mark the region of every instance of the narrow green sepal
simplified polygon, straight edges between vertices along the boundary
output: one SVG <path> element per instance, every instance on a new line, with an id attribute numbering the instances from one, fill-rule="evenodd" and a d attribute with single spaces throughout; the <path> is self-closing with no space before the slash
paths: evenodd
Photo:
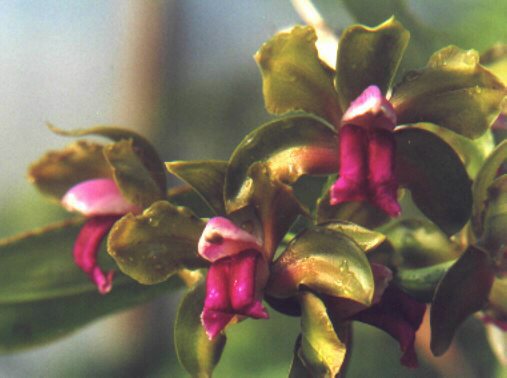
<path id="1" fill-rule="evenodd" d="M 165 163 L 167 170 L 191 186 L 203 199 L 217 215 L 225 215 L 223 190 L 228 162 L 224 161 L 204 160 L 197 160 L 195 161 L 174 161 Z"/>
<path id="2" fill-rule="evenodd" d="M 248 171 L 247 180 L 249 183 L 241 193 L 236 198 L 227 200 L 226 205 L 227 213 L 234 217 L 236 213 L 250 209 L 255 214 L 255 218 L 259 220 L 261 225 L 263 238 L 263 245 L 264 249 L 267 254 L 265 257 L 267 261 L 271 261 L 277 247 L 296 219 L 300 215 L 304 216 L 308 214 L 307 210 L 302 206 L 295 196 L 291 187 L 280 182 L 274 175 L 269 167 L 266 163 L 257 163 L 252 165 Z"/>
<path id="3" fill-rule="evenodd" d="M 299 350 L 298 355 L 306 369 L 311 372 L 311 377 L 334 378 L 343 369 L 347 356 L 348 343 L 350 340 L 350 325 L 346 323 L 336 328 L 333 324 L 327 313 L 326 307 L 320 298 L 308 291 L 304 291 L 299 294 L 299 299 L 302 307 L 301 326 L 301 346 Z"/>
<path id="4" fill-rule="evenodd" d="M 481 237 L 484 231 L 484 219 L 489 193 L 489 189 L 496 177 L 501 166 L 507 159 L 507 141 L 500 143 L 486 160 L 478 173 L 473 185 L 472 228 L 477 238 Z"/>
<path id="5" fill-rule="evenodd" d="M 123 196 L 130 202 L 143 208 L 150 206 L 154 202 L 163 199 L 165 194 L 156 183 L 134 150 L 133 141 L 124 139 L 118 142 L 110 144 L 104 147 L 104 154 L 111 167 L 114 179 Z"/>
<path id="6" fill-rule="evenodd" d="M 181 364 L 188 372 L 193 377 L 203 378 L 212 376 L 213 370 L 219 361 L 226 341 L 226 336 L 223 334 L 218 335 L 214 340 L 209 340 L 207 335 L 201 322 L 201 313 L 204 305 L 205 293 L 206 293 L 205 280 L 202 280 L 186 293 L 180 303 L 174 325 L 174 338 L 177 355 Z"/>
<path id="7" fill-rule="evenodd" d="M 430 318 L 431 328 L 431 341 L 430 346 L 434 355 L 440 356 L 449 348 L 455 332 L 461 323 L 470 315 L 482 309 L 486 306 L 495 275 L 494 263 L 490 256 L 484 251 L 475 246 L 470 246 L 454 265 L 450 268 L 437 287 L 431 308 Z"/>
<path id="8" fill-rule="evenodd" d="M 86 141 L 77 141 L 60 150 L 49 151 L 38 160 L 30 165 L 28 172 L 28 180 L 37 187 L 39 191 L 57 201 L 60 201 L 65 194 L 70 188 L 79 183 L 87 180 L 99 178 L 112 178 L 112 171 L 103 153 L 103 146 L 99 144 Z"/>

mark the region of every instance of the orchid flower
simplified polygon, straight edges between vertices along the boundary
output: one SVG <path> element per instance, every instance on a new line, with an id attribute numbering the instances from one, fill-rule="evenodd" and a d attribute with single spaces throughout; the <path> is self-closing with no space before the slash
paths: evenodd
<path id="1" fill-rule="evenodd" d="M 206 295 L 201 318 L 204 327 L 209 338 L 213 339 L 231 322 L 240 320 L 246 316 L 257 319 L 261 318 L 268 319 L 268 314 L 261 302 L 264 287 L 268 277 L 268 265 L 263 256 L 261 241 L 226 218 L 220 217 L 213 217 L 207 224 L 200 238 L 198 246 L 199 255 L 211 263 L 206 280 Z"/>
<path id="2" fill-rule="evenodd" d="M 74 260 L 76 264 L 90 279 L 97 287 L 99 293 L 106 294 L 111 290 L 114 271 L 104 272 L 99 266 L 97 260 L 100 245 L 102 241 L 117 220 L 127 213 L 138 213 L 143 209 L 125 200 L 114 180 L 110 178 L 96 178 L 79 183 L 69 189 L 62 199 L 62 205 L 69 211 L 78 212 L 85 216 L 87 220 L 76 239 L 73 250 Z"/>
<path id="3" fill-rule="evenodd" d="M 429 162 L 433 155 L 427 146 L 428 141 L 418 146 L 420 140 L 435 139 L 434 145 L 442 145 L 442 159 L 456 153 L 443 144 L 443 138 L 436 132 L 424 128 L 423 122 L 435 124 L 437 128 L 445 128 L 469 138 L 477 138 L 490 127 L 499 114 L 501 102 L 506 92 L 502 82 L 479 63 L 479 54 L 473 50 L 465 51 L 453 46 L 446 47 L 432 55 L 425 68 L 407 73 L 400 83 L 392 85 L 411 34 L 396 19 L 392 18 L 373 28 L 355 25 L 344 30 L 339 40 L 335 71 L 322 62 L 316 33 L 312 27 L 295 26 L 290 32 L 279 33 L 261 47 L 254 57 L 262 73 L 265 106 L 269 112 L 278 115 L 304 111 L 323 119 L 334 127 L 339 148 L 334 151 L 335 167 L 330 160 L 331 149 L 327 146 L 325 132 L 294 153 L 292 159 L 301 161 L 299 170 L 293 169 L 298 175 L 290 178 L 291 183 L 304 174 L 340 173 L 338 179 L 330 189 L 327 204 L 334 206 L 350 201 L 367 202 L 390 216 L 398 216 L 401 210 L 397 198 L 398 185 L 408 188 L 416 205 L 434 222 L 442 209 L 430 209 L 425 198 L 430 190 L 434 201 L 440 189 L 421 177 L 435 176 L 434 164 Z M 315 124 L 315 120 L 300 114 L 284 118 L 288 123 Z M 471 88 L 491 93 L 491 97 L 473 95 Z M 438 206 L 452 205 L 452 200 L 441 198 Z M 442 175 L 443 182 L 452 176 L 447 173 Z M 463 216 L 459 228 L 466 222 L 466 212 Z"/>
<path id="4" fill-rule="evenodd" d="M 66 210 L 82 214 L 87 219 L 74 242 L 73 253 L 75 264 L 85 273 L 96 286 L 100 294 L 106 294 L 111 290 L 114 271 L 104 272 L 98 265 L 98 254 L 100 245 L 118 219 L 129 213 L 138 214 L 150 204 L 162 198 L 165 190 L 165 178 L 162 165 L 155 150 L 147 140 L 133 132 L 116 128 L 98 127 L 85 130 L 65 131 L 50 125 L 52 132 L 67 136 L 79 136 L 92 134 L 112 138 L 114 143 L 103 145 L 86 141 L 77 141 L 60 150 L 50 151 L 29 168 L 29 178 L 41 192 L 59 201 Z"/>
<path id="5" fill-rule="evenodd" d="M 397 201 L 397 180 L 394 173 L 395 141 L 392 132 L 396 124 L 396 115 L 393 107 L 385 98 L 377 86 L 372 85 L 365 89 L 363 93 L 355 100 L 351 104 L 342 118 L 342 124 L 339 130 L 339 149 L 340 169 L 339 178 L 330 189 L 330 202 L 332 206 L 348 201 L 364 201 L 368 200 L 392 217 L 400 214 L 401 208 Z"/>

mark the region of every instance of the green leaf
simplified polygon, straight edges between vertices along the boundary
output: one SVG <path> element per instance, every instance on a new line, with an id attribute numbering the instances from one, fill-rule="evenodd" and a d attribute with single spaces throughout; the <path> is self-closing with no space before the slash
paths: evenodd
<path id="1" fill-rule="evenodd" d="M 414 202 L 423 213 L 446 233 L 450 235 L 460 230 L 466 223 L 470 216 L 472 203 L 471 182 L 459 157 L 453 149 L 443 140 L 431 132 L 411 126 L 396 129 L 395 135 L 396 141 L 396 174 L 401 186 L 407 187 L 411 192 Z"/>
<path id="2" fill-rule="evenodd" d="M 405 268 L 420 268 L 442 263 L 457 258 L 459 252 L 457 247 L 453 245 L 447 236 L 437 227 L 432 223 L 424 219 L 404 219 L 389 225 L 382 230 L 395 250 L 397 260 L 401 260 L 396 265 Z"/>
<path id="3" fill-rule="evenodd" d="M 306 291 L 299 293 L 299 299 L 302 307 L 301 328 L 302 333 L 301 342 L 301 346 L 298 354 L 304 365 L 311 373 L 311 377 L 325 377 L 334 378 L 340 371 L 344 365 L 347 355 L 347 347 L 350 337 L 350 329 L 348 324 L 341 327 L 335 330 L 334 326 L 329 317 L 324 303 L 315 295 Z"/>
<path id="4" fill-rule="evenodd" d="M 369 85 L 377 85 L 385 96 L 390 88 L 401 59 L 410 39 L 410 33 L 393 17 L 374 28 L 370 28 L 360 25 L 354 25 L 345 29 L 340 38 L 337 61 L 335 84 L 342 109 L 347 109 L 352 101 L 358 97 Z"/>
<path id="5" fill-rule="evenodd" d="M 455 260 L 451 260 L 446 262 L 422 268 L 417 268 L 409 269 L 403 268 L 398 270 L 395 275 L 394 282 L 404 291 L 411 295 L 415 299 L 422 302 L 431 303 L 437 286 L 441 279 L 455 262 Z"/>
<path id="6" fill-rule="evenodd" d="M 165 201 L 157 201 L 140 215 L 127 214 L 117 222 L 109 234 L 108 241 L 108 252 L 116 262 L 121 271 L 141 283 L 146 284 L 155 284 L 166 280 L 180 269 L 197 269 L 206 266 L 206 262 L 198 256 L 197 251 L 198 240 L 204 228 L 204 223 L 187 209 L 182 207 L 176 207 Z"/>
<path id="7" fill-rule="evenodd" d="M 473 189 L 472 227 L 475 234 L 479 239 L 484 231 L 484 217 L 486 209 L 489 192 L 488 191 L 496 177 L 499 169 L 507 159 L 507 141 L 500 143 L 487 159 L 478 174 L 474 182 Z"/>
<path id="8" fill-rule="evenodd" d="M 434 355 L 440 356 L 447 350 L 458 327 L 468 316 L 484 308 L 487 303 L 489 294 L 493 283 L 495 272 L 493 262 L 486 252 L 474 246 L 470 246 L 460 258 L 449 270 L 437 287 L 430 314 L 431 330 L 431 349 Z"/>
<path id="9" fill-rule="evenodd" d="M 0 353 L 12 352 L 41 344 L 58 339 L 84 326 L 99 317 L 140 304 L 175 289 L 179 280 L 173 280 L 165 284 L 147 288 L 120 273 L 116 275 L 112 291 L 105 296 L 98 293 L 96 288 L 75 264 L 72 257 L 72 247 L 79 230 L 83 223 L 84 219 L 75 219 L 55 224 L 0 241 Z M 108 269 L 115 264 L 106 254 L 104 249 L 98 255 L 106 257 L 106 261 L 100 261 L 101 266 Z"/>
<path id="10" fill-rule="evenodd" d="M 338 125 L 341 117 L 341 113 L 336 93 L 333 86 L 332 77 L 325 66 L 319 59 L 315 44 L 317 37 L 313 28 L 296 26 L 289 32 L 278 33 L 271 39 L 262 45 L 254 57 L 260 69 L 263 81 L 263 91 L 266 109 L 271 113 L 279 115 L 289 112 L 301 110 L 321 116 Z"/>
<path id="11" fill-rule="evenodd" d="M 108 178 L 112 177 L 111 169 L 104 156 L 103 151 L 103 146 L 98 144 L 85 141 L 78 141 L 73 143 L 61 150 L 54 151 L 50 151 L 37 161 L 30 165 L 28 173 L 28 179 L 32 183 L 44 194 L 50 196 L 59 201 L 71 187 L 83 181 L 98 178 Z"/>
<path id="12" fill-rule="evenodd" d="M 479 55 L 475 50 L 464 51 L 452 45 L 433 54 L 425 68 L 419 71 L 409 72 L 401 83 L 394 88 L 392 97 L 390 101 L 395 108 L 399 124 L 422 122 L 431 122 L 452 130 L 467 137 L 476 138 L 483 134 L 496 119 L 500 112 L 501 102 L 507 94 L 507 90 L 500 80 L 479 64 Z"/>
<path id="13" fill-rule="evenodd" d="M 163 284 L 149 287 L 143 286 L 129 279 L 120 283 L 116 279 L 114 289 L 106 295 L 101 295 L 95 290 L 47 299 L 13 303 L 0 303 L 0 353 L 9 353 L 40 345 L 66 336 L 100 317 L 141 304 L 172 291 L 181 286 L 180 281 L 176 278 Z"/>
<path id="14" fill-rule="evenodd" d="M 122 140 L 104 147 L 104 154 L 113 171 L 113 176 L 115 181 L 123 195 L 128 201 L 141 207 L 146 208 L 154 202 L 163 198 L 164 194 L 145 167 L 138 156 L 135 152 L 132 140 Z"/>
<path id="15" fill-rule="evenodd" d="M 211 341 L 208 338 L 202 324 L 200 315 L 203 309 L 206 289 L 204 280 L 201 280 L 196 286 L 189 290 L 182 300 L 179 307 L 174 326 L 174 334 L 176 350 L 181 365 L 190 373 L 192 377 L 211 377 L 214 368 L 218 363 L 225 345 L 226 339 L 225 335 L 221 334 Z"/>
<path id="16" fill-rule="evenodd" d="M 75 265 L 72 255 L 73 245 L 84 222 L 83 218 L 78 218 L 57 223 L 12 237 L 0 241 L 0 305 L 5 304 L 48 299 L 77 294 L 93 293 L 97 291 L 96 287 L 91 283 L 86 275 Z M 118 285 L 118 280 L 127 280 L 125 276 L 115 277 L 114 286 Z M 111 260 L 109 265 L 113 265 Z"/>
<path id="17" fill-rule="evenodd" d="M 204 200 L 216 214 L 221 215 L 225 214 L 223 189 L 228 162 L 224 161 L 200 160 L 198 161 L 175 161 L 165 163 L 167 170 L 191 186 Z"/>
<path id="18" fill-rule="evenodd" d="M 246 190 L 242 191 L 238 197 L 233 200 L 226 201 L 226 209 L 232 218 L 239 217 L 238 224 L 242 224 L 246 221 L 255 224 L 257 219 L 260 220 L 263 238 L 263 246 L 268 255 L 265 257 L 267 261 L 271 260 L 279 244 L 299 215 L 306 215 L 307 212 L 298 201 L 293 193 L 292 188 L 278 181 L 274 176 L 266 163 L 256 163 L 249 168 L 247 180 L 251 183 Z M 240 219 L 245 217 L 245 210 L 251 209 L 255 215 L 253 220 L 251 215 L 246 219 Z"/>
<path id="19" fill-rule="evenodd" d="M 319 225 L 325 228 L 336 232 L 341 233 L 353 240 L 364 252 L 368 252 L 376 248 L 386 240 L 386 236 L 379 232 L 367 229 L 356 224 L 351 222 L 342 221 L 340 222 L 330 222 Z"/>
<path id="20" fill-rule="evenodd" d="M 266 290 L 266 294 L 279 298 L 285 298 L 295 296 L 303 285 L 315 292 L 341 298 L 350 299 L 359 303 L 369 306 L 373 297 L 374 283 L 370 265 L 362 249 L 351 239 L 341 233 L 317 226 L 317 227 L 303 231 L 290 242 L 287 248 L 271 267 L 271 275 Z"/>
<path id="21" fill-rule="evenodd" d="M 114 141 L 128 140 L 132 140 L 134 150 L 150 173 L 162 192 L 165 193 L 166 189 L 166 179 L 164 166 L 159 157 L 157 152 L 150 142 L 145 138 L 133 131 L 115 127 L 107 126 L 98 126 L 86 129 L 66 130 L 60 129 L 51 124 L 47 124 L 50 130 L 59 135 L 73 137 L 77 137 L 93 135 L 102 136 Z"/>
<path id="22" fill-rule="evenodd" d="M 338 170 L 338 147 L 336 134 L 332 128 L 322 120 L 316 117 L 307 115 L 305 116 L 292 116 L 270 122 L 256 129 L 246 136 L 233 153 L 230 159 L 225 182 L 225 201 L 232 201 L 238 197 L 252 185 L 251 179 L 248 178 L 248 169 L 256 162 L 266 162 L 274 178 L 286 183 L 294 183 L 300 176 L 308 174 L 329 174 Z"/>

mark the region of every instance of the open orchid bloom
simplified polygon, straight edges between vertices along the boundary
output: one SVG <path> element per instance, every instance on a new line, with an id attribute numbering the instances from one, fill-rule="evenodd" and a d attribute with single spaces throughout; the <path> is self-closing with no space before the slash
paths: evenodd
<path id="1" fill-rule="evenodd" d="M 107 293 L 112 289 L 113 270 L 106 273 L 98 266 L 97 256 L 101 242 L 118 219 L 129 212 L 138 213 L 142 210 L 139 207 L 128 202 L 122 195 L 113 179 L 105 178 L 99 178 L 85 181 L 78 184 L 69 189 L 62 199 L 62 204 L 67 210 L 79 212 L 88 218 L 81 230 L 75 242 L 73 252 L 75 263 L 82 271 L 86 273 L 95 284 L 102 295 Z"/>
<path id="2" fill-rule="evenodd" d="M 251 234 L 240 228 L 229 220 L 222 217 L 213 217 L 208 223 L 199 241 L 198 251 L 201 256 L 211 262 L 206 281 L 206 295 L 201 318 L 204 327 L 209 338 L 214 339 L 230 322 L 240 320 L 245 316 L 253 318 L 268 318 L 267 312 L 261 302 L 263 290 L 267 280 L 268 270 L 267 262 L 263 258 L 261 242 Z"/>
<path id="3" fill-rule="evenodd" d="M 401 209 L 397 201 L 397 181 L 394 171 L 395 141 L 392 132 L 396 124 L 396 116 L 393 107 L 385 98 L 377 86 L 369 86 L 357 99 L 352 102 L 342 118 L 342 125 L 339 131 L 339 151 L 340 167 L 339 178 L 330 189 L 330 202 L 332 206 L 348 201 L 369 201 L 391 216 L 400 215 Z"/>

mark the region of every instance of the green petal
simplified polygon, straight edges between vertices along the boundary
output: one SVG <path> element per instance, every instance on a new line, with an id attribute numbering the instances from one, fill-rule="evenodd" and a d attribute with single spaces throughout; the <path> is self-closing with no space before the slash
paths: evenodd
<path id="1" fill-rule="evenodd" d="M 50 196 L 59 201 L 71 187 L 83 181 L 98 178 L 108 178 L 112 177 L 111 169 L 104 156 L 103 151 L 103 146 L 85 141 L 78 141 L 73 143 L 61 150 L 48 152 L 42 158 L 30 165 L 28 176 L 29 181 L 34 184 L 44 194 Z"/>
<path id="2" fill-rule="evenodd" d="M 484 230 L 484 219 L 489 193 L 489 189 L 496 177 L 499 169 L 507 159 L 507 140 L 498 145 L 491 155 L 487 159 L 477 175 L 473 185 L 473 198 L 472 221 L 472 225 L 475 235 L 479 238 L 482 234 Z"/>
<path id="3" fill-rule="evenodd" d="M 434 355 L 440 356 L 448 349 L 457 328 L 468 316 L 484 308 L 487 303 L 494 276 L 494 269 L 493 262 L 486 252 L 476 247 L 470 246 L 457 262 L 452 266 L 439 284 L 437 288 L 431 309 L 431 349 Z"/>
<path id="4" fill-rule="evenodd" d="M 182 300 L 179 307 L 174 326 L 174 334 L 176 350 L 181 365 L 190 373 L 192 377 L 211 377 L 213 370 L 219 361 L 227 338 L 222 334 L 218 335 L 214 340 L 210 341 L 207 336 L 201 321 L 200 315 L 203 309 L 206 289 L 204 279 L 194 287 L 188 291 Z"/>
<path id="5" fill-rule="evenodd" d="M 481 64 L 484 65 L 498 77 L 502 80 L 504 84 L 507 84 L 507 44 L 499 44 L 494 46 L 482 54 L 480 58 Z"/>
<path id="6" fill-rule="evenodd" d="M 453 148 L 453 149 L 459 156 L 465 167 L 470 178 L 474 179 L 482 166 L 485 160 L 491 153 L 495 147 L 495 144 L 493 134 L 490 129 L 479 138 L 472 140 L 450 130 L 431 123 L 417 123 L 415 126 L 420 129 L 427 130 L 437 135 Z"/>
<path id="7" fill-rule="evenodd" d="M 301 328 L 302 333 L 301 342 L 301 346 L 299 350 L 299 356 L 307 370 L 311 372 L 311 377 L 335 377 L 340 371 L 344 365 L 347 355 L 347 345 L 350 340 L 350 329 L 348 325 L 344 325 L 336 330 L 328 315 L 324 303 L 315 295 L 306 291 L 299 293 L 299 299 L 302 307 Z"/>
<path id="8" fill-rule="evenodd" d="M 184 268 L 195 269 L 206 266 L 206 262 L 198 257 L 197 250 L 198 240 L 204 228 L 204 223 L 187 209 L 182 207 L 176 207 L 165 201 L 158 201 L 137 217 L 129 213 L 117 222 L 109 234 L 108 241 L 108 252 L 116 262 L 121 271 L 143 284 L 155 284 L 166 280 L 179 270 Z"/>
<path id="9" fill-rule="evenodd" d="M 404 219 L 389 225 L 382 230 L 395 250 L 397 255 L 396 259 L 402 260 L 395 265 L 405 268 L 420 268 L 442 263 L 457 258 L 459 252 L 456 246 L 452 244 L 447 236 L 437 227 L 430 221 L 423 219 Z"/>
<path id="10" fill-rule="evenodd" d="M 287 248 L 271 267 L 271 275 L 266 290 L 267 294 L 280 298 L 285 298 L 295 296 L 303 285 L 315 292 L 353 300 L 367 306 L 371 304 L 374 288 L 373 277 L 370 266 L 365 254 L 358 245 L 344 234 L 321 227 L 305 230 L 293 239 Z"/>
<path id="11" fill-rule="evenodd" d="M 431 122 L 450 129 L 458 133 L 471 138 L 476 138 L 483 134 L 495 120 L 499 114 L 502 100 L 507 94 L 507 90 L 500 80 L 479 64 L 479 54 L 473 50 L 465 51 L 453 46 L 435 52 L 425 68 L 416 72 L 409 72 L 401 83 L 394 90 L 390 101 L 395 108 L 399 124 L 419 122 Z"/>
<path id="12" fill-rule="evenodd" d="M 278 33 L 261 47 L 254 57 L 260 69 L 263 81 L 263 91 L 266 109 L 271 113 L 279 115 L 294 111 L 301 110 L 321 116 L 336 124 L 341 119 L 341 113 L 338 103 L 337 96 L 332 83 L 332 77 L 319 58 L 315 44 L 317 37 L 313 28 L 297 26 L 289 32 Z"/>
<path id="13" fill-rule="evenodd" d="M 270 122 L 254 130 L 243 139 L 231 156 L 225 182 L 225 200 L 229 201 L 241 196 L 241 192 L 247 190 L 251 185 L 251 181 L 247 176 L 249 167 L 256 162 L 265 162 L 269 168 L 274 178 L 286 183 L 293 183 L 301 176 L 307 174 L 326 174 L 338 171 L 338 147 L 335 132 L 321 119 L 311 116 L 292 116 Z"/>
<path id="14" fill-rule="evenodd" d="M 64 136 L 77 137 L 93 135 L 102 136 L 114 141 L 128 140 L 132 140 L 135 152 L 136 152 L 144 165 L 150 173 L 162 192 L 166 192 L 166 178 L 163 164 L 159 157 L 157 152 L 150 142 L 145 138 L 133 131 L 120 128 L 108 126 L 99 126 L 85 129 L 69 130 L 62 130 L 48 123 L 50 130 L 57 134 Z"/>
<path id="15" fill-rule="evenodd" d="M 411 295 L 415 299 L 422 302 L 431 303 L 437 286 L 441 279 L 455 262 L 455 260 L 451 260 L 446 262 L 422 268 L 402 269 L 397 270 L 394 281 L 401 289 Z"/>
<path id="16" fill-rule="evenodd" d="M 76 294 L 46 299 L 14 303 L 6 303 L 0 304 L 0 353 L 10 353 L 50 342 L 66 336 L 99 318 L 146 302 L 162 295 L 166 295 L 181 286 L 180 280 L 174 279 L 160 285 L 148 287 L 140 285 L 132 280 L 119 282 L 115 280 L 114 287 L 112 291 L 106 295 L 100 295 L 96 289 Z"/>
<path id="17" fill-rule="evenodd" d="M 227 161 L 198 160 L 200 161 L 175 161 L 165 163 L 168 171 L 184 181 L 194 189 L 214 211 L 216 214 L 221 215 L 225 214 L 223 190 L 227 165 Z"/>
<path id="18" fill-rule="evenodd" d="M 235 199 L 229 199 L 226 203 L 226 209 L 228 214 L 237 219 L 237 223 L 241 224 L 245 222 L 260 220 L 263 238 L 263 246 L 268 255 L 266 258 L 267 262 L 271 260 L 279 244 L 294 222 L 299 215 L 306 215 L 307 211 L 302 206 L 293 194 L 292 188 L 280 182 L 276 179 L 266 163 L 256 163 L 249 168 L 247 181 L 249 184 Z M 253 211 L 255 216 L 246 215 L 248 219 L 242 219 L 249 210 Z"/>
<path id="19" fill-rule="evenodd" d="M 472 204 L 471 182 L 459 157 L 449 145 L 439 137 L 431 132 L 411 126 L 397 129 L 395 133 L 396 143 L 396 174 L 401 186 L 405 186 L 411 191 L 412 197 L 416 205 L 427 217 L 441 228 L 446 233 L 450 235 L 458 231 L 465 225 L 469 218 Z"/>
<path id="20" fill-rule="evenodd" d="M 301 335 L 299 335 L 296 341 L 294 349 L 293 358 L 290 368 L 288 378 L 312 378 L 311 374 L 305 367 L 299 356 L 299 352 L 301 345 Z"/>
<path id="21" fill-rule="evenodd" d="M 367 229 L 356 224 L 351 222 L 342 221 L 340 222 L 330 222 L 323 224 L 319 225 L 325 228 L 343 234 L 353 240 L 364 252 L 368 252 L 376 248 L 386 240 L 386 236 L 379 232 Z"/>
<path id="22" fill-rule="evenodd" d="M 337 61 L 335 84 L 339 97 L 342 109 L 347 109 L 352 101 L 358 97 L 369 85 L 377 85 L 384 95 L 388 92 L 410 38 L 410 33 L 393 17 L 374 28 L 370 28 L 360 25 L 354 25 L 345 29 L 340 38 Z"/>
<path id="23" fill-rule="evenodd" d="M 167 195 L 167 200 L 174 205 L 186 207 L 196 214 L 201 218 L 210 218 L 214 216 L 215 212 L 211 210 L 209 206 L 195 190 L 191 186 L 187 185 L 182 185 L 180 186 L 175 186 L 168 190 Z"/>
<path id="24" fill-rule="evenodd" d="M 484 218 L 484 232 L 480 240 L 481 246 L 488 250 L 492 256 L 502 259 L 504 258 L 505 248 L 507 244 L 507 174 L 504 174 L 494 181 L 489 188 L 488 204 L 486 210 Z"/>
<path id="25" fill-rule="evenodd" d="M 134 150 L 134 148 L 132 140 L 122 140 L 104 147 L 104 154 L 112 169 L 114 179 L 122 194 L 128 201 L 141 207 L 146 208 L 154 202 L 163 198 L 164 194 L 142 162 Z"/>

